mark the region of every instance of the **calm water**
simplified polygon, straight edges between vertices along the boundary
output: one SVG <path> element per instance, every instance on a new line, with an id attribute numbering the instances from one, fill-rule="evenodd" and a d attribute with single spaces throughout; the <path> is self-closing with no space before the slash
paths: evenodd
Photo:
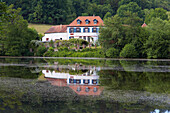
<path id="1" fill-rule="evenodd" d="M 108 113 L 170 113 L 170 60 L 120 60 L 98 59 L 59 59 L 27 58 L 0 58 L 0 113 Z"/>

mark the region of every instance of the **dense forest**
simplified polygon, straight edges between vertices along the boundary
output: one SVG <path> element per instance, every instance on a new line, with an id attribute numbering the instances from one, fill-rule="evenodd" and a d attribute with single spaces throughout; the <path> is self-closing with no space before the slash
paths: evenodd
<path id="1" fill-rule="evenodd" d="M 47 0 L 4 0 L 7 2 L 0 2 L 0 55 L 11 56 L 26 56 L 30 55 L 41 56 L 66 57 L 97 57 L 116 58 L 120 57 L 127 58 L 170 58 L 170 15 L 170 0 Z M 28 22 L 32 23 L 47 24 L 68 24 L 72 21 L 78 16 L 84 15 L 93 15 L 93 14 L 101 17 L 104 21 L 105 27 L 100 29 L 99 41 L 95 44 L 102 48 L 92 50 L 90 47 L 82 51 L 71 51 L 66 47 L 67 43 L 63 43 L 63 47 L 60 48 L 59 52 L 54 52 L 55 47 L 53 46 L 47 48 L 42 44 L 38 41 L 41 37 L 36 30 L 28 28 Z M 142 28 L 141 25 L 145 22 L 147 25 L 147 27 Z M 75 39 L 73 42 L 77 44 L 81 41 Z M 48 45 L 54 45 L 58 42 L 52 42 L 53 43 Z"/>
<path id="2" fill-rule="evenodd" d="M 140 17 L 144 20 L 145 20 L 145 15 L 147 15 L 149 11 L 154 9 L 157 8 L 162 8 L 168 11 L 170 11 L 170 1 L 168 0 L 3 0 L 3 2 L 6 2 L 8 6 L 9 5 L 14 4 L 14 8 L 20 8 L 22 9 L 20 13 L 29 23 L 33 23 L 54 24 L 68 24 L 72 21 L 78 16 L 85 15 L 90 15 L 92 16 L 93 14 L 99 16 L 103 19 L 114 15 L 117 13 L 122 13 L 125 11 L 123 10 L 128 10 L 126 6 L 127 5 L 131 2 L 138 3 L 136 4 L 130 4 L 135 8 L 135 12 L 139 12 Z"/>

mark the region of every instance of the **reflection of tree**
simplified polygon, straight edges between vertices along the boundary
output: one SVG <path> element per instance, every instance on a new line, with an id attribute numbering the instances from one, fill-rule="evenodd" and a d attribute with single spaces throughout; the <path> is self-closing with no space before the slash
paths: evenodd
<path id="1" fill-rule="evenodd" d="M 38 78 L 39 74 L 40 73 L 31 73 L 30 68 L 19 66 L 4 66 L 2 67 L 1 65 L 0 70 L 1 75 L 0 76 L 3 77 L 12 77 L 23 78 L 27 78 L 31 79 Z"/>
<path id="2" fill-rule="evenodd" d="M 105 60 L 99 60 L 95 59 L 97 60 L 89 59 L 43 59 L 51 65 L 54 65 L 54 62 L 58 62 L 58 65 L 66 65 L 71 64 L 69 65 L 73 64 L 77 64 L 76 63 L 84 65 L 99 66 L 104 66 L 105 64 Z"/>
<path id="3" fill-rule="evenodd" d="M 170 73 L 146 73 L 146 77 L 148 78 L 148 81 L 145 85 L 145 89 L 150 92 L 165 93 L 166 93 L 170 94 Z"/>
<path id="4" fill-rule="evenodd" d="M 145 72 L 130 72 L 118 71 L 106 70 L 102 70 L 98 73 L 100 76 L 100 84 L 104 86 L 106 86 L 111 89 L 129 90 L 150 91 L 149 92 L 167 93 L 170 93 L 170 88 L 169 90 L 170 84 L 169 85 L 170 78 L 169 73 L 157 73 L 151 72 L 153 73 Z"/>

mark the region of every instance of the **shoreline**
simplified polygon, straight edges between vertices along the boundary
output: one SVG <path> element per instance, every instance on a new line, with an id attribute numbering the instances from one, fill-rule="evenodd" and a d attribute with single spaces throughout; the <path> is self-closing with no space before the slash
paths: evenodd
<path id="1" fill-rule="evenodd" d="M 125 60 L 138 61 L 136 60 L 141 61 L 170 61 L 170 59 L 154 59 L 140 58 L 104 58 L 90 57 L 42 57 L 28 56 L 0 56 L 0 58 L 38 58 L 53 59 L 85 59 L 89 60 L 87 59 L 92 60 Z"/>

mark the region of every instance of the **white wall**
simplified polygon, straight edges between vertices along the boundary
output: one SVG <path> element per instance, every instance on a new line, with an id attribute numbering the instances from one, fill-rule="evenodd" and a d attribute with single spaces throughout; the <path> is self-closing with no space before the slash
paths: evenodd
<path id="1" fill-rule="evenodd" d="M 42 42 L 46 41 L 46 38 L 49 38 L 49 42 L 51 40 L 55 41 L 56 39 L 60 40 L 61 37 L 63 41 L 64 40 L 68 40 L 68 38 L 67 33 L 47 33 L 47 35 L 46 33 L 44 37 L 42 37 Z"/>
<path id="2" fill-rule="evenodd" d="M 86 35 L 86 41 L 88 41 L 88 36 L 92 37 L 94 40 L 94 44 L 98 39 L 99 33 L 95 32 L 92 32 L 92 28 L 95 28 L 93 27 L 87 27 L 90 28 L 90 32 L 83 32 L 83 29 L 86 27 L 79 27 L 81 30 L 81 32 L 76 33 L 78 32 L 74 33 L 69 33 L 69 29 L 72 28 L 78 28 L 76 27 L 67 27 L 68 38 L 67 36 L 68 40 L 69 38 L 69 37 L 73 36 L 75 38 L 79 38 L 79 36 L 82 36 L 82 40 L 84 35 L 85 37 Z M 95 27 L 98 28 L 99 30 L 99 27 Z M 91 39 L 90 41 L 92 41 Z M 72 34 L 74 35 L 71 35 Z"/>

